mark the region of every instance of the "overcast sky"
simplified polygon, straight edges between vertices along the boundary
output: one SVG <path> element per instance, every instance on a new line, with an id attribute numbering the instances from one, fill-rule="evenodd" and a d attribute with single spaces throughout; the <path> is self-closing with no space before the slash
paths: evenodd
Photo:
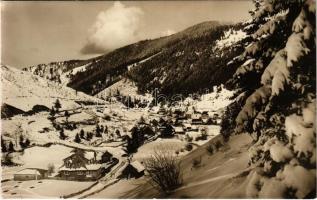
<path id="1" fill-rule="evenodd" d="M 248 12 L 253 6 L 251 1 L 153 1 L 91 2 L 76 1 L 68 2 L 27 2 L 1 2 L 1 27 L 1 46 L 2 54 L 1 63 L 20 68 L 41 63 L 47 63 L 53 61 L 60 61 L 72 59 L 80 59 L 89 58 L 136 41 L 158 37 L 171 34 L 182 30 L 188 27 L 201 22 L 211 20 L 239 22 L 249 18 Z"/>

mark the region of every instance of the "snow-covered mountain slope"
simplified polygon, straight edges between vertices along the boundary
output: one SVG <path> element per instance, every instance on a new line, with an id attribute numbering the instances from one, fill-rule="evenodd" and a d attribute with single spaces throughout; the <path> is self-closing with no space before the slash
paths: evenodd
<path id="1" fill-rule="evenodd" d="M 169 95 L 180 94 L 186 94 L 194 92 L 200 89 L 210 88 L 214 85 L 218 85 L 226 82 L 234 72 L 236 68 L 224 68 L 223 64 L 228 62 L 243 50 L 243 45 L 239 45 L 246 36 L 241 28 L 241 24 L 234 25 L 230 25 L 213 21 L 198 24 L 172 35 L 151 40 L 144 40 L 115 50 L 104 55 L 86 60 L 79 60 L 56 62 L 34 66 L 24 69 L 43 77 L 61 83 L 77 90 L 85 92 L 86 94 L 95 95 L 119 81 L 123 78 L 128 78 L 136 83 L 139 91 L 143 93 L 150 93 L 157 88 L 161 94 Z M 222 46 L 230 46 L 234 42 L 236 48 L 225 48 Z M 219 49 L 214 47 L 219 45 Z"/>
<path id="2" fill-rule="evenodd" d="M 122 96 L 130 96 L 131 98 L 135 98 L 142 99 L 151 100 L 152 98 L 150 94 L 146 94 L 144 95 L 139 93 L 135 82 L 125 78 L 119 81 L 95 95 L 95 97 L 103 99 L 105 99 L 108 97 L 112 96 L 117 95 L 117 93 Z"/>
<path id="3" fill-rule="evenodd" d="M 236 43 L 240 41 L 248 36 L 247 34 L 242 28 L 238 30 L 235 30 L 231 28 L 229 30 L 225 31 L 223 37 L 216 41 L 216 45 L 215 48 L 220 50 L 227 47 L 231 47 L 236 44 Z"/>
<path id="4" fill-rule="evenodd" d="M 74 60 L 58 62 L 53 62 L 46 64 L 40 64 L 35 66 L 31 66 L 23 69 L 24 71 L 28 71 L 34 74 L 47 79 L 61 84 L 66 85 L 70 82 L 73 76 L 76 76 L 77 73 L 85 71 L 87 69 L 86 67 L 96 61 L 97 60 L 91 59 L 87 59 L 89 60 Z"/>
<path id="5" fill-rule="evenodd" d="M 196 110 L 201 112 L 206 111 L 214 112 L 217 111 L 222 110 L 227 106 L 233 101 L 232 98 L 234 95 L 234 91 L 232 91 L 225 89 L 223 85 L 219 85 L 221 86 L 216 86 L 214 87 L 214 91 L 210 93 L 203 94 L 200 99 L 196 100 L 195 100 L 191 97 L 186 98 L 184 102 L 186 104 L 190 103 L 190 104 L 194 106 Z"/>
<path id="6" fill-rule="evenodd" d="M 101 100 L 85 94 L 81 92 L 77 92 L 74 90 L 65 86 L 49 81 L 48 80 L 32 74 L 29 72 L 19 70 L 11 67 L 5 66 L 1 66 L 2 99 L 2 103 L 8 104 L 21 110 L 26 112 L 31 110 L 36 105 L 42 105 L 51 108 L 56 99 L 59 99 L 61 103 L 62 109 L 69 109 L 76 108 L 80 106 L 77 102 L 88 102 L 103 103 L 103 101 Z"/>

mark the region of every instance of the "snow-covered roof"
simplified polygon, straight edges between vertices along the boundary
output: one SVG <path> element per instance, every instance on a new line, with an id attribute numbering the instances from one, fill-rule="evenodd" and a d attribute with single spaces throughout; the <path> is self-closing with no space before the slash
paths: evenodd
<path id="1" fill-rule="evenodd" d="M 184 131 L 183 127 L 174 127 L 175 132 L 184 132 Z"/>
<path id="2" fill-rule="evenodd" d="M 23 169 L 14 174 L 24 175 L 26 174 L 31 175 L 29 174 L 34 175 L 41 175 L 39 171 L 35 169 Z"/>
<path id="3" fill-rule="evenodd" d="M 192 114 L 191 118 L 194 119 L 200 119 L 201 118 L 201 114 Z"/>
<path id="4" fill-rule="evenodd" d="M 76 168 L 69 168 L 65 166 L 62 166 L 60 169 L 59 167 L 59 171 L 79 171 L 92 170 L 96 170 L 101 169 L 99 168 L 106 166 L 102 164 L 89 164 L 84 167 Z"/>
<path id="5" fill-rule="evenodd" d="M 192 129 L 198 129 L 198 127 L 194 125 L 193 124 Z"/>
<path id="6" fill-rule="evenodd" d="M 86 151 L 85 156 L 86 159 L 90 160 L 94 158 L 94 156 L 95 152 L 91 151 Z M 97 156 L 96 154 L 96 159 L 99 160 L 100 160 L 103 153 L 101 152 L 96 152 Z"/>
<path id="7" fill-rule="evenodd" d="M 141 172 L 145 170 L 145 168 L 139 161 L 135 161 L 130 164 L 130 165 L 134 167 L 137 171 L 137 172 Z"/>
<path id="8" fill-rule="evenodd" d="M 204 123 L 208 122 L 209 119 L 207 118 L 203 118 L 202 120 Z"/>

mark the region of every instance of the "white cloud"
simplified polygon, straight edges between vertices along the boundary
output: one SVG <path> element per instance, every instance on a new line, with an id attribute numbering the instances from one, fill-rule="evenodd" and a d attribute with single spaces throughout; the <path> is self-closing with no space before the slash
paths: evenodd
<path id="1" fill-rule="evenodd" d="M 84 54 L 105 53 L 106 52 L 128 44 L 136 42 L 138 39 L 138 31 L 140 27 L 141 23 L 141 17 L 143 16 L 143 12 L 140 8 L 136 7 L 128 7 L 120 2 L 115 2 L 112 7 L 106 10 L 99 13 L 97 17 L 95 22 L 89 30 L 89 34 L 86 45 L 82 48 L 81 52 Z"/>

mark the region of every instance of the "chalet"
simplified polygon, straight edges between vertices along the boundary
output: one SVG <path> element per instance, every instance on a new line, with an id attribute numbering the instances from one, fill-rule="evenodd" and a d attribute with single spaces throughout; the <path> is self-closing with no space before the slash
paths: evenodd
<path id="1" fill-rule="evenodd" d="M 175 130 L 175 134 L 185 134 L 185 131 L 183 127 L 175 127 L 174 130 Z"/>
<path id="2" fill-rule="evenodd" d="M 191 124 L 186 124 L 188 123 L 184 124 L 184 130 L 187 131 L 191 131 L 192 127 L 191 128 Z"/>
<path id="3" fill-rule="evenodd" d="M 175 118 L 181 116 L 185 115 L 184 114 L 184 112 L 183 112 L 179 109 L 175 109 L 172 114 L 173 117 Z"/>
<path id="4" fill-rule="evenodd" d="M 191 128 L 191 131 L 197 132 L 199 129 L 197 126 L 193 125 Z"/>
<path id="5" fill-rule="evenodd" d="M 47 178 L 48 174 L 48 171 L 44 169 L 30 168 L 25 168 L 27 169 L 23 169 L 14 174 L 14 180 L 17 181 L 35 180 L 44 179 L 42 178 Z"/>
<path id="6" fill-rule="evenodd" d="M 203 124 L 203 122 L 200 114 L 193 114 L 191 118 L 191 123 L 194 124 L 198 125 L 199 124 Z"/>
<path id="7" fill-rule="evenodd" d="M 144 175 L 145 168 L 139 161 L 135 161 L 131 163 L 128 163 L 123 169 L 120 177 L 129 179 L 132 178 L 138 178 Z"/>
<path id="8" fill-rule="evenodd" d="M 191 115 L 194 114 L 194 110 L 187 110 L 186 114 L 185 112 L 185 116 L 188 120 L 189 119 L 193 116 Z"/>
<path id="9" fill-rule="evenodd" d="M 216 113 L 213 115 L 213 119 L 217 119 L 220 118 L 218 113 Z"/>
<path id="10" fill-rule="evenodd" d="M 202 123 L 205 124 L 211 124 L 212 122 L 213 121 L 209 118 L 202 118 Z"/>
<path id="11" fill-rule="evenodd" d="M 199 113 L 195 113 L 191 115 L 191 119 L 201 119 L 202 117 L 203 116 Z"/>
<path id="12" fill-rule="evenodd" d="M 108 152 L 102 153 L 93 152 L 89 152 L 87 156 L 83 150 L 75 149 L 74 151 L 73 149 L 73 154 L 63 159 L 64 164 L 59 168 L 59 172 L 60 176 L 62 179 L 71 180 L 86 181 L 91 180 L 97 180 L 104 172 L 105 168 L 109 162 L 113 160 L 112 154 Z"/>
<path id="13" fill-rule="evenodd" d="M 157 113 L 160 114 L 166 114 L 166 109 L 164 107 L 160 107 Z"/>
<path id="14" fill-rule="evenodd" d="M 208 111 L 203 111 L 201 115 L 202 119 L 208 119 L 209 117 Z"/>

